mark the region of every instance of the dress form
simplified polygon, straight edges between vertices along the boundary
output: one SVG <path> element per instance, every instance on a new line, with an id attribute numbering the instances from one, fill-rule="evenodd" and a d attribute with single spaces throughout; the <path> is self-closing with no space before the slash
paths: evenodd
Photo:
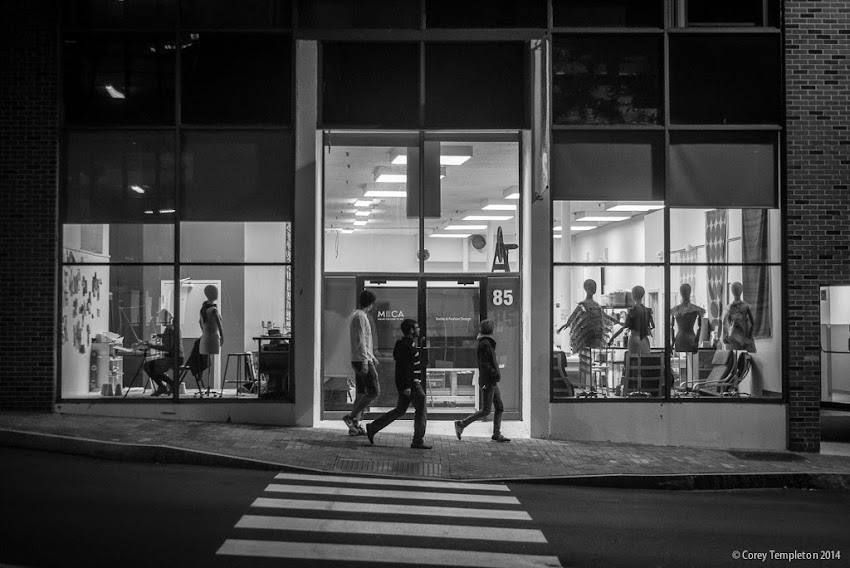
<path id="1" fill-rule="evenodd" d="M 733 350 L 745 350 L 751 353 L 756 352 L 756 348 L 753 336 L 755 324 L 751 306 L 741 299 L 743 288 L 741 282 L 734 282 L 731 287 L 733 302 L 729 304 L 723 319 L 724 333 L 723 341 Z"/>
<path id="2" fill-rule="evenodd" d="M 643 305 L 643 299 L 645 295 L 645 289 L 639 285 L 632 288 L 632 298 L 634 305 L 628 310 L 624 324 L 624 328 L 618 331 L 611 339 L 609 343 L 612 341 L 626 328 L 630 330 L 627 347 L 629 354 L 647 355 L 651 353 L 649 338 L 652 335 L 651 330 L 655 327 L 652 310 Z"/>
<path id="3" fill-rule="evenodd" d="M 214 377 L 215 356 L 220 353 L 223 342 L 223 335 L 221 318 L 215 303 L 218 298 L 218 288 L 213 285 L 209 285 L 203 290 L 207 299 L 201 307 L 199 323 L 202 333 L 199 343 L 199 354 L 207 356 L 208 363 L 207 372 L 207 394 L 210 394 L 209 388 L 212 382 L 209 378 Z"/>
<path id="4" fill-rule="evenodd" d="M 672 321 L 671 326 L 675 328 L 674 339 L 674 348 L 676 352 L 693 353 L 698 351 L 698 340 L 702 324 L 702 318 L 705 313 L 705 309 L 690 303 L 691 289 L 690 284 L 685 283 L 680 286 L 680 291 L 682 302 L 671 310 Z M 696 332 L 694 328 L 695 322 L 697 325 Z"/>
<path id="5" fill-rule="evenodd" d="M 596 281 L 589 279 L 584 282 L 583 286 L 586 293 L 586 298 L 579 302 L 565 324 L 556 331 L 561 332 L 566 328 L 570 327 L 570 343 L 572 352 L 576 353 L 585 348 L 604 348 L 606 344 L 606 339 L 614 323 L 619 323 L 615 319 L 605 313 L 600 306 L 594 299 L 597 288 Z"/>

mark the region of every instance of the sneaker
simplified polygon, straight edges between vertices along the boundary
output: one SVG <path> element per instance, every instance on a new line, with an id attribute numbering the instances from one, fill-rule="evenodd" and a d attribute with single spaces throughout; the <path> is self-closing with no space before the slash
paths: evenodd
<path id="1" fill-rule="evenodd" d="M 410 447 L 413 449 L 421 449 L 426 450 L 431 449 L 434 447 L 432 445 L 424 443 L 425 442 L 421 442 L 419 443 L 412 443 Z"/>
<path id="2" fill-rule="evenodd" d="M 345 415 L 342 419 L 348 428 L 348 432 L 350 436 L 354 436 L 359 434 L 356 427 L 355 427 L 353 419 L 349 416 Z"/>
<path id="3" fill-rule="evenodd" d="M 501 434 L 497 435 L 494 435 L 490 438 L 494 441 L 502 443 L 506 442 L 510 442 L 510 438 L 505 437 Z"/>
<path id="4" fill-rule="evenodd" d="M 455 420 L 454 423 L 455 432 L 458 440 L 461 440 L 462 435 L 464 428 L 463 424 L 461 420 Z"/>
<path id="5" fill-rule="evenodd" d="M 372 428 L 371 429 L 372 425 L 371 423 L 366 426 L 366 434 L 370 444 L 374 444 L 374 437 L 376 433 Z"/>
<path id="6" fill-rule="evenodd" d="M 364 436 L 368 434 L 367 433 L 365 429 L 361 426 L 360 427 L 359 425 L 355 427 L 356 431 L 356 435 Z"/>

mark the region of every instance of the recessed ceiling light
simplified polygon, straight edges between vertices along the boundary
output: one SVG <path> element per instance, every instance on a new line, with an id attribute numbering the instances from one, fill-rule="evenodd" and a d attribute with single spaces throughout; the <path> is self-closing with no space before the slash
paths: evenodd
<path id="1" fill-rule="evenodd" d="M 345 234 L 350 234 L 354 232 L 354 230 L 352 229 L 342 229 L 338 232 Z"/>
<path id="2" fill-rule="evenodd" d="M 145 190 L 142 186 L 133 184 L 135 185 L 130 185 L 130 189 L 135 192 L 140 194 L 144 194 Z"/>
<path id="3" fill-rule="evenodd" d="M 374 176 L 374 181 L 377 183 L 407 183 L 407 177 L 406 173 L 397 169 L 379 167 L 375 169 Z M 446 174 L 446 170 L 445 167 L 440 167 L 440 179 L 444 178 Z"/>
<path id="4" fill-rule="evenodd" d="M 354 201 L 353 205 L 356 207 L 367 207 L 372 205 L 373 204 L 373 200 L 364 200 L 358 199 Z"/>
<path id="5" fill-rule="evenodd" d="M 353 225 L 358 226 L 364 226 L 369 222 L 366 220 L 355 220 L 354 222 L 353 220 Z"/>
<path id="6" fill-rule="evenodd" d="M 483 204 L 482 209 L 485 210 L 511 211 L 515 211 L 517 208 L 517 203 L 512 203 L 496 202 L 488 200 Z"/>
<path id="7" fill-rule="evenodd" d="M 553 238 L 556 239 L 561 239 L 562 237 L 562 235 L 560 234 L 557 234 L 553 235 Z"/>
<path id="8" fill-rule="evenodd" d="M 644 212 L 662 209 L 664 205 L 644 204 L 618 204 L 607 208 L 606 211 L 621 212 Z"/>
<path id="9" fill-rule="evenodd" d="M 111 97 L 117 99 L 125 99 L 125 95 L 121 92 L 116 89 L 111 85 L 106 85 L 105 88 Z"/>
<path id="10" fill-rule="evenodd" d="M 483 230 L 487 230 L 487 225 L 449 225 L 445 227 L 444 226 L 444 230 L 460 230 L 464 231 Z"/>
<path id="11" fill-rule="evenodd" d="M 154 211 L 152 210 L 147 210 L 143 212 L 146 214 L 154 214 Z"/>
<path id="12" fill-rule="evenodd" d="M 440 154 L 440 166 L 452 166 L 461 165 L 470 159 L 473 155 L 473 151 L 471 146 L 451 146 L 441 145 Z M 391 164 L 396 165 L 407 165 L 407 158 L 406 149 L 396 149 L 391 152 Z"/>
<path id="13" fill-rule="evenodd" d="M 407 197 L 407 192 L 403 190 L 369 190 L 364 193 L 364 197 L 379 197 L 383 198 L 398 197 Z"/>
<path id="14" fill-rule="evenodd" d="M 431 234 L 430 237 L 435 238 L 459 238 L 457 239 L 467 238 L 471 236 L 471 234 L 457 233 L 438 233 L 434 234 Z"/>
<path id="15" fill-rule="evenodd" d="M 512 220 L 513 216 L 487 215 L 468 215 L 461 220 L 466 221 L 503 221 Z"/>
<path id="16" fill-rule="evenodd" d="M 615 222 L 629 219 L 632 216 L 614 213 L 600 212 L 580 212 L 576 214 L 575 219 L 577 221 L 600 222 Z"/>
<path id="17" fill-rule="evenodd" d="M 176 210 L 174 209 L 160 209 L 159 212 L 161 214 L 171 214 L 176 212 Z"/>
<path id="18" fill-rule="evenodd" d="M 371 215 L 372 211 L 370 210 L 359 210 L 355 212 L 355 216 L 365 217 Z"/>
<path id="19" fill-rule="evenodd" d="M 562 231 L 562 226 L 560 225 L 553 227 L 553 232 L 558 232 Z"/>
<path id="20" fill-rule="evenodd" d="M 514 185 L 509 187 L 503 191 L 503 199 L 519 199 L 520 195 L 518 186 Z"/>
<path id="21" fill-rule="evenodd" d="M 597 226 L 587 225 L 581 226 L 583 225 L 571 225 L 570 228 L 571 231 L 585 231 L 597 228 Z"/>

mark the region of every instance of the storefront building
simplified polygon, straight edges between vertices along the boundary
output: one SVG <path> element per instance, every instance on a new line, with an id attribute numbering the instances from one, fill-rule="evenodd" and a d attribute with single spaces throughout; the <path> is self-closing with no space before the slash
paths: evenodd
<path id="1" fill-rule="evenodd" d="M 418 319 L 425 339 L 430 420 L 455 420 L 478 407 L 475 334 L 480 319 L 495 320 L 506 415 L 535 438 L 818 451 L 820 402 L 841 406 L 850 400 L 845 307 L 850 275 L 850 200 L 848 196 L 847 15 L 838 2 L 655 0 L 405 1 L 349 2 L 317 0 L 202 3 L 188 0 L 103 2 L 81 1 L 8 7 L 3 52 L 3 351 L 9 368 L 0 381 L 0 405 L 72 413 L 313 426 L 340 419 L 353 397 L 347 322 L 362 289 L 378 296 L 373 318 L 383 391 L 372 412 L 394 405 L 392 348 L 404 318 Z"/>

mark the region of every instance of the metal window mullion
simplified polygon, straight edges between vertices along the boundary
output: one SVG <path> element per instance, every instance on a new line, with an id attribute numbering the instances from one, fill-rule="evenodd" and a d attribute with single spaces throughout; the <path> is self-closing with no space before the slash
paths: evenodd
<path id="1" fill-rule="evenodd" d="M 175 31 L 175 43 L 176 49 L 174 65 L 175 80 L 174 119 L 173 133 L 174 139 L 174 165 L 173 172 L 174 180 L 172 196 L 174 202 L 172 208 L 176 211 L 173 216 L 173 245 L 174 249 L 173 258 L 173 290 L 174 296 L 173 303 L 175 310 L 172 323 L 178 348 L 172 350 L 174 375 L 172 393 L 173 402 L 179 402 L 179 347 L 182 343 L 182 323 L 179 317 L 181 312 L 180 297 L 181 257 L 180 220 L 182 216 L 182 209 L 180 205 L 182 188 L 182 147 L 180 131 L 180 126 L 182 119 L 182 49 L 178 49 L 180 45 L 180 31 Z M 177 14 L 178 21 L 177 30 L 180 28 L 180 9 Z"/>
<path id="2" fill-rule="evenodd" d="M 672 358 L 672 327 L 670 323 L 671 312 L 670 308 L 671 288 L 670 280 L 672 272 L 671 267 L 670 209 L 667 205 L 669 193 L 670 161 L 670 71 L 669 34 L 666 30 L 663 36 L 662 70 L 663 84 L 663 99 L 662 103 L 664 111 L 663 130 L 664 139 L 663 164 L 664 177 L 662 186 L 664 207 L 663 214 L 664 287 L 665 295 L 665 303 L 663 307 L 665 332 L 665 371 L 663 381 L 665 386 L 663 396 L 665 403 L 671 399 L 672 379 L 672 372 L 670 367 Z"/>

